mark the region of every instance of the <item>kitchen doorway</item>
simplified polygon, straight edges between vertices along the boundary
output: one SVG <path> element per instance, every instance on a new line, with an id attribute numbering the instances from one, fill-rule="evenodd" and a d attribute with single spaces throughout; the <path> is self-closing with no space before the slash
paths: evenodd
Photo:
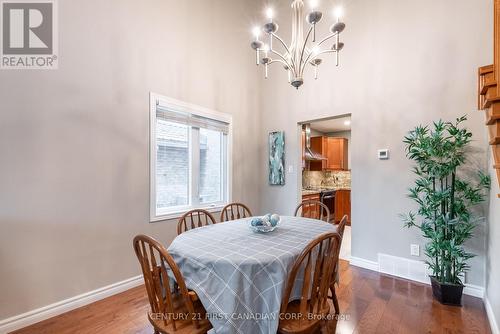
<path id="1" fill-rule="evenodd" d="M 344 215 L 348 215 L 348 222 L 344 232 L 340 254 L 341 259 L 350 261 L 351 255 L 351 157 L 350 147 L 351 141 L 351 114 L 298 123 L 301 140 L 300 152 L 302 171 L 302 176 L 299 182 L 300 200 L 318 200 L 327 206 L 330 212 L 330 222 L 337 225 Z"/>

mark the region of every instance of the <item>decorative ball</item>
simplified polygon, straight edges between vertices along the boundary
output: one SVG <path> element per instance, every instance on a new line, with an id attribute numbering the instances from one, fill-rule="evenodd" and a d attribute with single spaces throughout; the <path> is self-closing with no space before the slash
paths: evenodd
<path id="1" fill-rule="evenodd" d="M 271 226 L 275 227 L 279 222 L 280 220 L 280 216 L 276 214 L 274 214 L 271 216 L 270 223 L 271 221 Z"/>
<path id="2" fill-rule="evenodd" d="M 279 223 L 280 219 L 279 215 L 275 214 L 266 214 L 266 215 L 259 217 L 254 217 L 250 219 L 249 224 L 250 229 L 255 232 L 262 233 L 266 233 L 274 231 L 277 227 Z"/>
<path id="3" fill-rule="evenodd" d="M 260 218 L 252 218 L 251 222 L 251 226 L 262 226 L 263 224 L 263 220 Z"/>

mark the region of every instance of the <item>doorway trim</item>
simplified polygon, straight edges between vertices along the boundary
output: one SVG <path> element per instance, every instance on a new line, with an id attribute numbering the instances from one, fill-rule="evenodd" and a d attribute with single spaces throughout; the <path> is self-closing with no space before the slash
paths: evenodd
<path id="1" fill-rule="evenodd" d="M 351 119 L 351 132 L 353 127 L 352 120 L 352 113 L 344 113 L 346 114 L 341 114 L 312 119 L 313 120 L 306 120 L 297 122 L 297 128 L 296 132 L 297 138 L 297 142 L 301 144 L 299 144 L 299 152 L 298 157 L 296 162 L 298 167 L 297 170 L 297 177 L 296 198 L 296 202 L 297 204 L 301 203 L 302 199 L 302 153 L 301 155 L 302 149 L 302 125 L 315 122 L 324 121 L 341 118 L 350 117 Z"/>

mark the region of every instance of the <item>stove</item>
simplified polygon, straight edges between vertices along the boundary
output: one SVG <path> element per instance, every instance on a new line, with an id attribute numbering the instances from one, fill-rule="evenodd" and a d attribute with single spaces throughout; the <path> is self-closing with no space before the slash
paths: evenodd
<path id="1" fill-rule="evenodd" d="M 330 222 L 334 221 L 335 217 L 334 213 L 335 207 L 335 190 L 329 189 L 325 189 L 320 192 L 320 202 L 327 206 L 330 212 Z"/>

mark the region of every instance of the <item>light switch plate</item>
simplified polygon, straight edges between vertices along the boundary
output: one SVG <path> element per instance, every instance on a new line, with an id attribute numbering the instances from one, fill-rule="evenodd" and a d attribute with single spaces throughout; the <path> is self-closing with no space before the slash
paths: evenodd
<path id="1" fill-rule="evenodd" d="M 294 172 L 294 166 L 293 165 L 289 165 L 288 168 L 288 173 L 290 173 L 290 174 Z"/>
<path id="2" fill-rule="evenodd" d="M 411 244 L 410 251 L 411 251 L 411 255 L 414 256 L 418 256 L 416 257 L 420 256 L 420 252 L 419 245 L 417 244 Z"/>

